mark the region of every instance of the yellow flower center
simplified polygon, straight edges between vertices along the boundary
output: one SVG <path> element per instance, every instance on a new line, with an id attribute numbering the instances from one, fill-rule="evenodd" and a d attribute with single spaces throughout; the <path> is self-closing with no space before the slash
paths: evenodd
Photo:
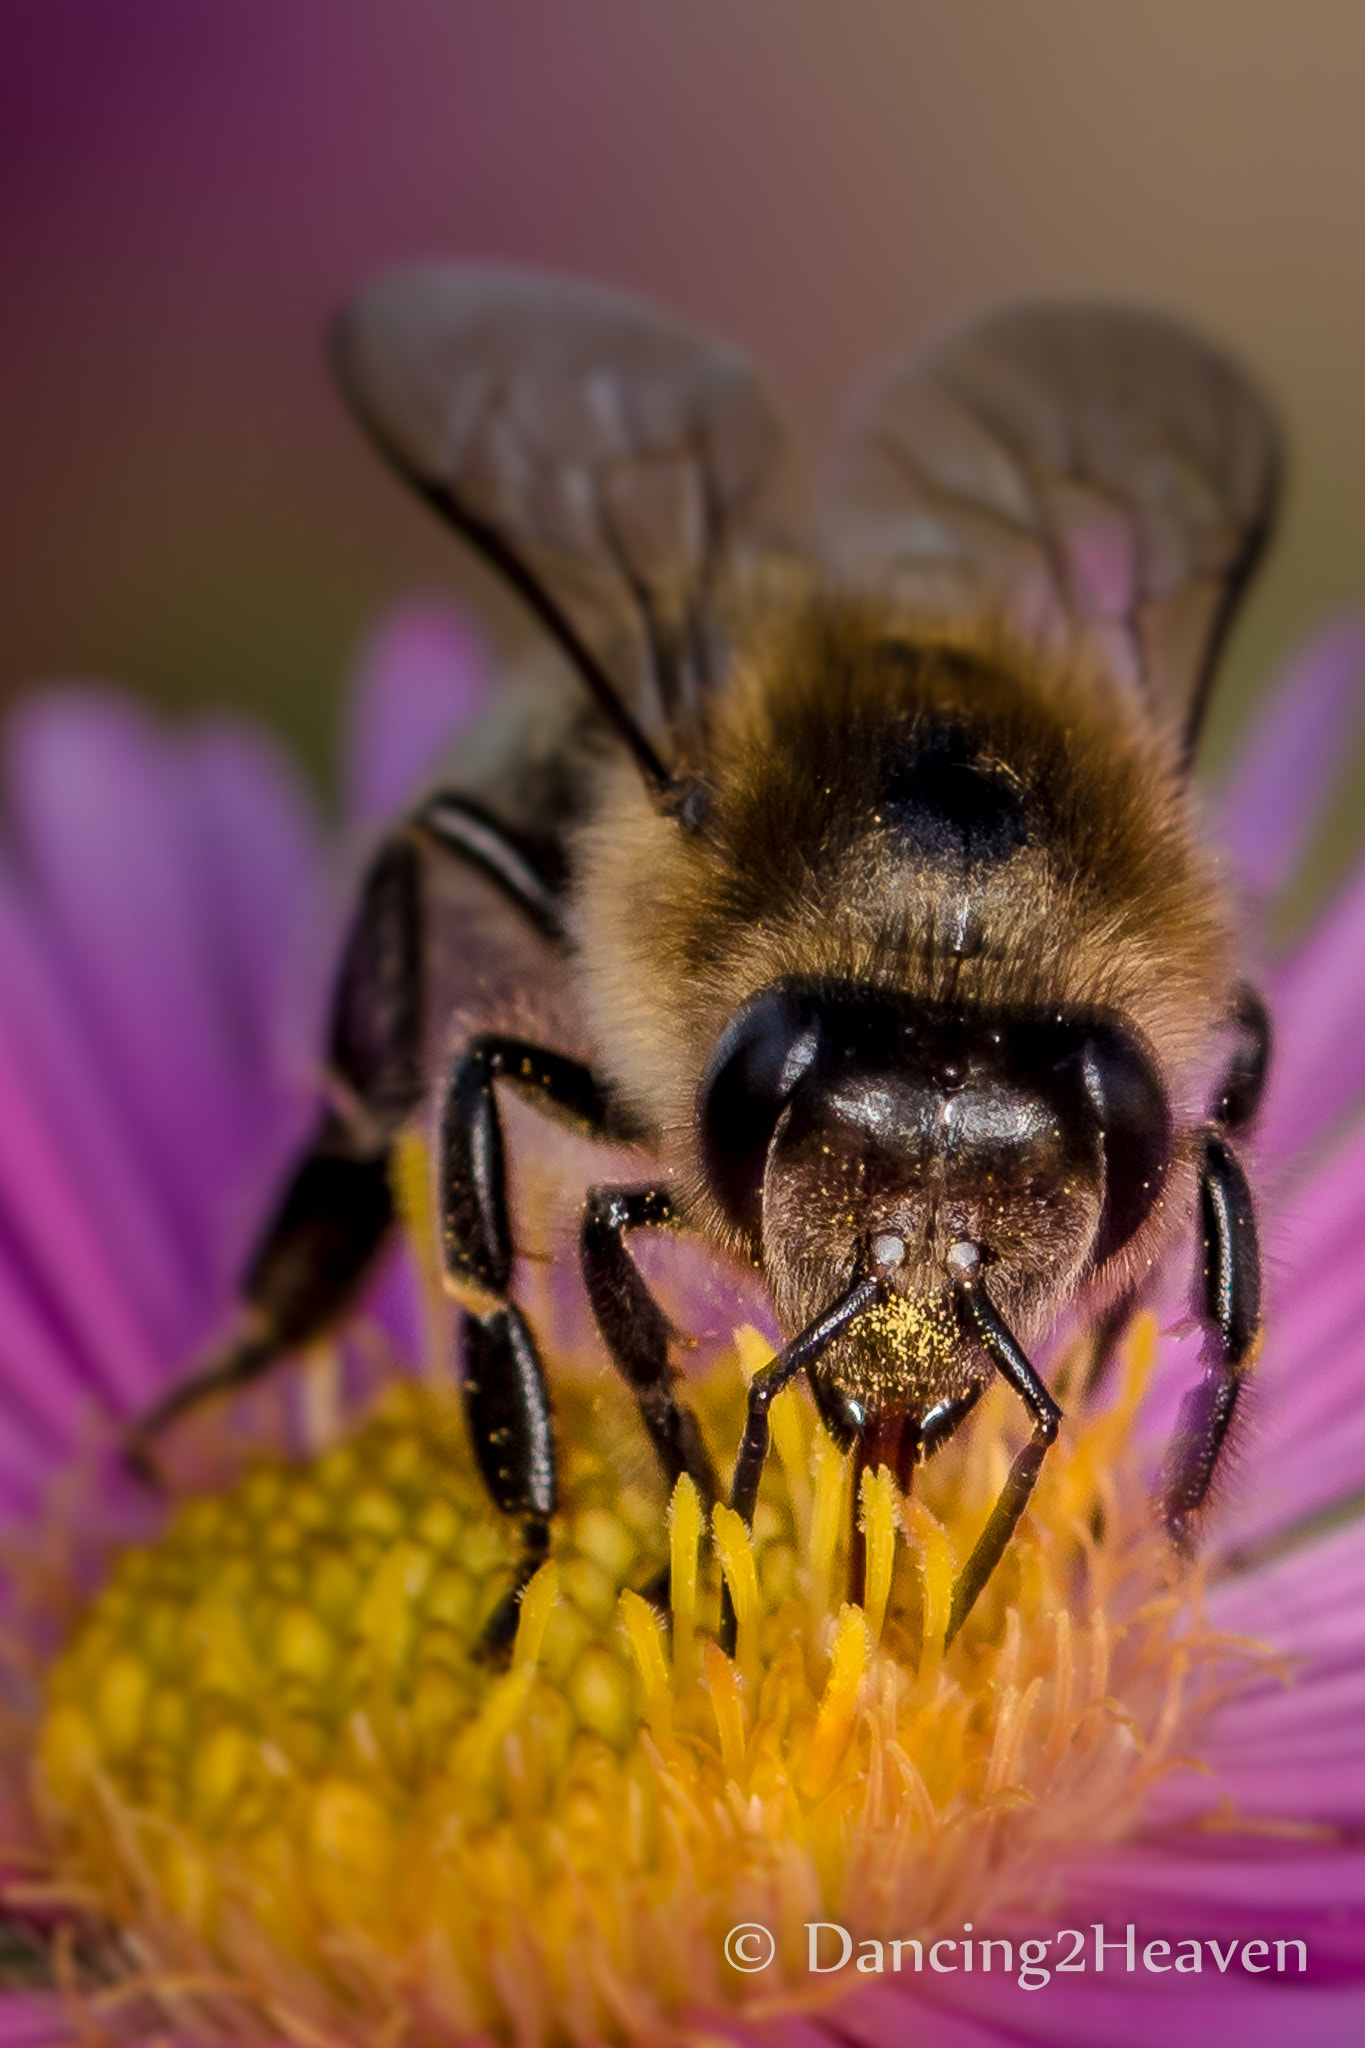
<path id="1" fill-rule="evenodd" d="M 611 1382 L 560 1391 L 563 1502 L 550 1558 L 525 1590 L 511 1664 L 488 1660 L 482 1632 L 515 1580 L 519 1532 L 486 1504 L 453 1402 L 412 1381 L 395 1384 L 354 1434 L 311 1464 L 262 1466 L 223 1496 L 189 1502 L 154 1546 L 124 1554 L 51 1675 L 38 1753 L 38 1799 L 60 1877 L 129 1937 L 166 2014 L 203 2035 L 350 2043 L 492 2036 L 526 2043 L 643 2038 L 680 2011 L 811 1998 L 806 1922 L 836 1921 L 861 1938 L 928 1936 L 1032 1905 L 1058 1852 L 1122 1834 L 1228 1670 L 1228 1648 L 1207 1635 L 1154 1527 L 1128 1438 L 1155 1336 L 1144 1322 L 1128 1346 L 1121 1397 L 1103 1414 L 1068 1420 L 1016 1540 L 950 1653 L 941 1650 L 952 1583 L 997 1494 L 1022 1427 L 1016 1406 L 993 1394 L 902 1501 L 884 1472 L 864 1479 L 865 1600 L 848 1603 L 849 1471 L 796 1389 L 773 1404 L 774 1446 L 751 1536 L 724 1506 L 706 1520 L 687 1480 L 665 1501 L 629 1399 Z M 723 1470 L 741 1429 L 742 1374 L 718 1369 L 699 1386 L 700 1417 Z M 777 1957 L 761 1974 L 731 1968 L 723 1939 L 739 1921 L 772 1929 Z M 722 1573 L 739 1619 L 733 1659 L 717 1643 Z M 741 1331 L 736 1360 L 751 1370 L 767 1351 Z"/>

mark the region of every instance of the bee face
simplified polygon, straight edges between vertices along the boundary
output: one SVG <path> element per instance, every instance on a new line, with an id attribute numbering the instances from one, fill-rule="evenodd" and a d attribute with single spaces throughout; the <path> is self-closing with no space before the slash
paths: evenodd
<path id="1" fill-rule="evenodd" d="M 821 1369 L 856 1397 L 923 1410 L 957 1392 L 979 1361 L 969 1340 L 943 1341 L 952 1319 L 953 1247 L 971 1243 L 986 1262 L 994 1297 L 1016 1326 L 1032 1333 L 1084 1274 L 1120 1254 L 1150 1216 L 1166 1179 L 1172 1148 L 1171 1113 L 1153 1064 L 1136 1042 L 1100 1018 L 980 1013 L 847 987 L 796 983 L 765 991 L 741 1011 L 724 1033 L 703 1086 L 698 1118 L 710 1185 L 732 1220 L 754 1243 L 785 1326 L 800 1329 L 812 1319 L 832 1287 L 875 1272 L 901 1325 L 901 1340 L 890 1350 L 863 1331 L 847 1338 Z"/>

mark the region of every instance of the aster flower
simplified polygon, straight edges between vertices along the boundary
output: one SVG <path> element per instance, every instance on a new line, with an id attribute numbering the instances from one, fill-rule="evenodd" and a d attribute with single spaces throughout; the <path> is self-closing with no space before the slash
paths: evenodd
<path id="1" fill-rule="evenodd" d="M 940 1645 L 953 1574 L 994 1494 L 1018 1419 L 992 1397 L 902 1504 L 882 1477 L 865 1483 L 866 1601 L 844 1603 L 845 1469 L 796 1391 L 774 1404 L 774 1457 L 750 1537 L 723 1508 L 707 1530 L 687 1481 L 665 1501 L 626 1399 L 591 1355 L 553 1267 L 556 1167 L 523 1176 L 567 1472 L 553 1555 L 525 1593 L 510 1668 L 480 1658 L 481 1627 L 512 1581 L 516 1537 L 483 1499 L 446 1384 L 448 1339 L 415 1139 L 398 1161 L 406 1240 L 341 1339 L 216 1416 L 192 1423 L 178 1498 L 151 1502 L 120 1474 L 117 1436 L 222 1329 L 246 1250 L 319 1105 L 317 1056 L 342 904 L 320 834 L 286 772 L 257 738 L 221 727 L 169 738 L 109 697 L 39 700 L 11 724 L 7 762 L 12 847 L 0 875 L 0 1521 L 8 1533 L 0 1823 L 7 1911 L 48 1949 L 59 1987 L 0 1995 L 0 2043 L 152 2038 L 341 2043 L 571 2040 L 924 2043 L 1193 2041 L 1235 2025 L 1246 2040 L 1343 2041 L 1365 2021 L 1360 1713 L 1365 1699 L 1365 1360 L 1355 1239 L 1365 1157 L 1350 1115 L 1365 1084 L 1361 873 L 1267 980 L 1279 1042 L 1257 1146 L 1271 1295 L 1257 1403 L 1194 1573 L 1178 1579 L 1146 1500 L 1195 1357 L 1176 1326 L 1142 1319 L 1103 1398 L 1084 1402 L 1080 1344 L 1054 1361 L 1069 1416 L 1025 1526 L 947 1659 Z M 1352 624 L 1318 641 L 1275 692 L 1230 781 L 1217 825 L 1251 897 L 1270 902 L 1294 868 L 1360 710 L 1365 631 Z M 424 763 L 481 699 L 486 679 L 459 632 L 430 611 L 399 620 L 372 648 L 357 702 L 347 795 L 371 824 L 399 808 Z M 731 1315 L 694 1394 L 718 1454 L 738 1439 L 743 1379 L 767 1347 Z M 679 1324 L 716 1323 L 718 1299 L 679 1259 L 671 1283 Z M 733 1659 L 715 1641 L 722 1577 L 739 1616 Z M 640 1595 L 667 1572 L 669 1623 Z M 1177 1322 L 1182 1275 L 1158 1320 Z"/>

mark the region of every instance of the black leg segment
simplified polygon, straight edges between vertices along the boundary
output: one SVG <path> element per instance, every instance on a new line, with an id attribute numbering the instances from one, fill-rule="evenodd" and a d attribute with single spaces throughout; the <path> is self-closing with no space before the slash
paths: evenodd
<path id="1" fill-rule="evenodd" d="M 550 1399 L 537 1349 L 525 1319 L 511 1303 L 482 1321 L 472 1315 L 465 1318 L 463 1395 L 471 1436 L 485 1484 L 495 1505 L 504 1512 L 543 1522 L 553 1514 L 556 1504 L 556 1474 Z"/>
<path id="2" fill-rule="evenodd" d="M 998 1372 L 1022 1398 L 1034 1422 L 1033 1435 L 1014 1460 L 997 1503 L 954 1587 L 944 1648 L 951 1644 L 1007 1548 L 1036 1484 L 1047 1448 L 1056 1439 L 1063 1413 L 987 1297 L 975 1258 L 956 1267 L 956 1294 L 964 1325 L 979 1341 Z"/>
<path id="3" fill-rule="evenodd" d="M 560 1116 L 591 1133 L 609 1132 L 613 1123 L 604 1090 L 587 1067 L 558 1053 L 506 1036 L 488 1033 L 473 1040 L 456 1065 L 448 1086 L 441 1119 L 439 1178 L 443 1259 L 450 1290 L 465 1307 L 463 1396 L 471 1437 L 490 1496 L 501 1511 L 521 1517 L 526 1527 L 528 1572 L 540 1561 L 547 1544 L 546 1522 L 555 1509 L 557 1488 L 551 1400 L 534 1336 L 511 1295 L 515 1258 L 507 1200 L 504 1140 L 495 1089 L 499 1081 L 527 1091 Z"/>
<path id="4" fill-rule="evenodd" d="M 501 1079 L 535 1095 L 588 1133 L 603 1133 L 611 1124 L 604 1090 L 586 1066 L 553 1052 L 513 1038 L 490 1034 L 476 1038 L 459 1060 L 449 1083 L 442 1115 L 440 1177 L 442 1233 L 446 1271 L 453 1291 L 475 1315 L 486 1312 L 508 1296 L 514 1255 L 507 1209 L 504 1141 L 494 1084 Z"/>
<path id="5" fill-rule="evenodd" d="M 627 1233 L 640 1228 L 669 1226 L 674 1220 L 671 1199 L 665 1189 L 599 1187 L 589 1192 L 583 1220 L 580 1244 L 582 1274 L 600 1331 L 617 1367 L 634 1394 L 670 1488 L 685 1471 L 692 1477 L 707 1507 L 718 1498 L 717 1480 L 694 1415 L 675 1398 L 676 1375 L 668 1351 L 674 1331 L 643 1281 L 626 1242 Z"/>
<path id="6" fill-rule="evenodd" d="M 1203 1380 L 1185 1397 L 1167 1470 L 1163 1507 L 1168 1528 L 1178 1548 L 1188 1547 L 1192 1522 L 1205 1502 L 1242 1390 L 1255 1356 L 1261 1328 L 1261 1265 L 1254 1207 L 1246 1177 L 1227 1138 L 1215 1127 L 1206 1132 L 1200 1187 L 1200 1218 L 1203 1258 L 1199 1309 L 1209 1331 L 1209 1348 Z"/>

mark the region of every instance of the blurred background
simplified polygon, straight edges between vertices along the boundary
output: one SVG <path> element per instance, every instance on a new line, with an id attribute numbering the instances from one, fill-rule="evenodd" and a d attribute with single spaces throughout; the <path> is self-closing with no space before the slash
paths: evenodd
<path id="1" fill-rule="evenodd" d="M 1116 294 L 1189 314 L 1240 351 L 1282 403 L 1293 455 L 1292 489 L 1279 547 L 1233 649 L 1231 684 L 1209 738 L 1214 758 L 1267 668 L 1319 620 L 1365 594 L 1364 10 L 1357 0 L 1183 0 L 1179 7 L 1128 7 L 1111 0 L 537 0 L 5 0 L 0 13 L 0 693 L 71 675 L 113 678 L 167 707 L 235 704 L 269 720 L 326 784 L 338 696 L 357 642 L 378 609 L 413 587 L 457 590 L 481 611 L 495 640 L 522 630 L 421 508 L 407 501 L 341 414 L 321 362 L 328 311 L 372 270 L 433 251 L 551 266 L 625 284 L 734 337 L 768 362 L 812 437 L 827 438 L 857 374 L 983 300 L 1058 290 Z"/>

